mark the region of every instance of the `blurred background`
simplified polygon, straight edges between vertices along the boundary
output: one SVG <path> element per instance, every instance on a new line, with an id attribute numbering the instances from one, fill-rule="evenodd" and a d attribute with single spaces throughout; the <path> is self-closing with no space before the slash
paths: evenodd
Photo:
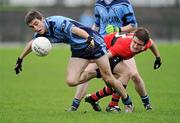
<path id="1" fill-rule="evenodd" d="M 30 40 L 33 34 L 29 28 L 25 25 L 24 21 L 24 17 L 27 11 L 31 9 L 35 9 L 40 11 L 46 16 L 57 15 L 61 15 L 69 17 L 82 22 L 83 23 L 88 26 L 91 26 L 94 20 L 93 15 L 93 7 L 95 0 L 0 0 L 0 44 L 7 43 L 11 44 L 16 43 L 24 43 Z M 180 41 L 180 0 L 130 0 L 133 6 L 139 26 L 143 26 L 149 29 L 152 38 L 162 42 L 176 42 Z"/>

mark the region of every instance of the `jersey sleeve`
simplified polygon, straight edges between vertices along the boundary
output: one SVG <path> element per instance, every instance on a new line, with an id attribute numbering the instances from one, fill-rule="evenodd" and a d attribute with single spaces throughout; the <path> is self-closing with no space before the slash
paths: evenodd
<path id="1" fill-rule="evenodd" d="M 59 22 L 60 30 L 61 28 L 62 32 L 64 32 L 68 34 L 71 34 L 71 30 L 74 25 L 73 23 L 72 23 L 68 20 L 65 19 L 61 22 Z"/>
<path id="2" fill-rule="evenodd" d="M 122 25 L 125 26 L 129 24 L 130 24 L 134 27 L 137 27 L 137 22 L 132 6 L 130 4 L 126 4 L 124 3 L 123 3 L 121 8 L 120 6 L 120 12 L 122 16 L 122 20 L 124 24 Z"/>
<path id="3" fill-rule="evenodd" d="M 96 5 L 94 11 L 95 19 L 95 23 L 99 28 L 100 24 L 100 16 Z"/>

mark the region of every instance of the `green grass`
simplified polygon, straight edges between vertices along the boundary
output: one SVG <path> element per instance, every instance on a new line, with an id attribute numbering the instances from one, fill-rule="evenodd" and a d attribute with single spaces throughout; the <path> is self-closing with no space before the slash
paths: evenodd
<path id="1" fill-rule="evenodd" d="M 179 73 L 180 66 L 180 59 L 179 55 L 180 51 L 180 44 L 161 44 L 159 47 L 161 53 L 163 65 L 162 65 L 161 69 L 154 71 L 153 66 L 154 58 L 150 51 L 141 54 L 136 57 L 138 68 L 146 84 L 147 89 L 150 96 L 153 108 L 153 111 L 148 112 L 144 110 L 143 106 L 139 97 L 135 91 L 134 86 L 130 80 L 127 90 L 133 101 L 136 109 L 134 113 L 126 114 L 122 112 L 119 114 L 107 113 L 104 111 L 98 113 L 93 111 L 90 106 L 83 101 L 78 111 L 69 113 L 64 110 L 69 107 L 74 96 L 75 88 L 69 87 L 65 84 L 66 68 L 70 56 L 70 52 L 68 48 L 58 47 L 53 49 L 51 53 L 46 57 L 38 57 L 33 54 L 31 54 L 24 60 L 22 73 L 16 76 L 13 70 L 18 54 L 19 55 L 23 48 L 0 48 L 0 123 L 76 123 L 114 123 L 118 122 L 125 123 L 153 123 L 151 122 L 160 123 L 179 123 L 180 109 L 180 90 L 179 92 L 180 84 L 180 71 Z M 91 81 L 88 93 L 92 92 L 100 88 L 105 84 L 99 80 L 95 79 Z M 104 110 L 110 99 L 110 97 L 101 100 L 100 105 Z M 123 110 L 122 102 L 120 105 Z M 82 112 L 86 111 L 86 113 Z"/>

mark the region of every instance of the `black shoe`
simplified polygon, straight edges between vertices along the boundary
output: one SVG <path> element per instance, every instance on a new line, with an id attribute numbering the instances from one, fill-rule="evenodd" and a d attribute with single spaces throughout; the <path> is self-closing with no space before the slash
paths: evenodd
<path id="1" fill-rule="evenodd" d="M 85 96 L 85 102 L 86 102 L 90 103 L 94 110 L 97 111 L 101 111 L 101 107 L 99 106 L 98 102 L 93 101 L 90 96 L 92 95 L 89 94 Z"/>

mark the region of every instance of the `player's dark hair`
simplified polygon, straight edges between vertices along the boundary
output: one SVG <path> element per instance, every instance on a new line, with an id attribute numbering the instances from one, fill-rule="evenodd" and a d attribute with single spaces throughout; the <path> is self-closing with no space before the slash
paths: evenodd
<path id="1" fill-rule="evenodd" d="M 32 20 L 37 19 L 41 20 L 43 17 L 43 15 L 38 11 L 34 10 L 30 10 L 25 16 L 25 23 L 28 25 Z"/>
<path id="2" fill-rule="evenodd" d="M 150 38 L 148 30 L 142 27 L 139 28 L 135 31 L 134 36 L 135 36 L 140 40 L 144 42 L 144 44 L 145 46 L 148 42 Z"/>

